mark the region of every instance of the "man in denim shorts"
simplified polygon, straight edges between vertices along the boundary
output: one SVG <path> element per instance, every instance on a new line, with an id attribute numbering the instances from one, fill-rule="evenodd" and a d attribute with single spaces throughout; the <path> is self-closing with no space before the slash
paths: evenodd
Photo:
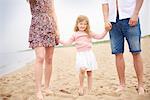
<path id="1" fill-rule="evenodd" d="M 110 30 L 110 40 L 111 44 L 112 54 L 115 54 L 116 60 L 116 65 L 120 83 L 117 90 L 115 91 L 118 92 L 123 91 L 125 88 L 125 64 L 123 55 L 124 51 L 124 39 L 126 39 L 129 47 L 129 49 L 133 56 L 133 60 L 134 66 L 136 73 L 138 81 L 138 93 L 141 94 L 139 95 L 144 94 L 143 81 L 143 68 L 142 59 L 140 54 L 141 50 L 141 42 L 140 44 L 141 37 L 141 33 L 139 20 L 138 15 L 144 0 L 101 0 L 102 2 L 102 7 L 104 19 L 105 27 L 106 30 Z"/>

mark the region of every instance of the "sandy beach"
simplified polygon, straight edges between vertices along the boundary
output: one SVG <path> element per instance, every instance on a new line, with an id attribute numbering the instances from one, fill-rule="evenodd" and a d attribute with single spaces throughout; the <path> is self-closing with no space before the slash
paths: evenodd
<path id="1" fill-rule="evenodd" d="M 111 54 L 110 43 L 108 42 L 101 43 L 95 44 L 93 46 L 93 50 L 95 54 L 97 60 L 98 66 L 98 70 L 94 71 L 93 74 L 93 89 L 90 95 L 78 96 L 78 88 L 79 84 L 78 79 L 78 74 L 75 69 L 74 64 L 75 66 L 75 59 L 76 51 L 75 47 L 56 48 L 54 52 L 53 69 L 52 77 L 51 82 L 52 89 L 54 92 L 54 94 L 49 96 L 44 96 L 45 100 L 150 100 L 150 43 L 150 37 L 148 36 L 143 38 L 142 39 L 142 52 L 141 54 L 143 59 L 144 69 L 144 79 L 145 95 L 139 96 L 136 90 L 137 86 L 137 82 L 136 75 L 134 69 L 132 57 L 131 53 L 127 52 L 129 51 L 127 45 L 125 47 L 125 53 L 124 53 L 126 68 L 126 88 L 124 92 L 120 93 L 115 93 L 115 89 L 117 88 L 118 82 L 118 78 L 116 69 L 115 64 L 115 59 L 114 55 Z M 24 67 L 12 73 L 0 77 L 0 100 L 35 100 L 35 92 L 34 73 L 33 66 L 34 62 L 30 62 L 32 63 L 27 63 Z M 87 88 L 87 81 L 85 76 L 85 91 Z"/>

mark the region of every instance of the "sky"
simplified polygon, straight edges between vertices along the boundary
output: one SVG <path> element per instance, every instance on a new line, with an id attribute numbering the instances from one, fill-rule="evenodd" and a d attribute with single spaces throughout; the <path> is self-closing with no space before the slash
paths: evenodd
<path id="1" fill-rule="evenodd" d="M 29 4 L 24 0 L 0 0 L 0 53 L 5 52 L 15 52 L 17 51 L 29 49 L 28 46 L 28 40 L 29 28 L 31 20 L 31 16 Z M 55 0 L 55 8 L 58 21 L 58 27 L 60 31 L 60 35 L 62 39 L 67 39 L 73 34 L 73 30 L 77 16 L 81 15 L 85 15 L 89 18 L 91 29 L 93 32 L 97 33 L 101 33 L 103 30 L 104 26 L 102 12 L 101 7 L 100 0 Z M 147 7 L 149 7 L 150 0 L 145 0 L 145 5 L 143 8 L 141 22 L 142 20 L 143 33 L 148 33 L 149 31 L 148 26 L 149 28 L 150 24 L 148 16 L 150 16 L 150 12 Z M 107 34 L 106 39 L 108 39 L 108 35 Z"/>
<path id="2" fill-rule="evenodd" d="M 28 33 L 31 20 L 31 16 L 29 4 L 25 1 L 27 0 L 0 0 L 0 45 L 1 43 L 2 47 L 0 47 L 0 52 L 10 52 L 28 49 Z M 55 8 L 58 21 L 58 25 L 60 32 L 61 38 L 64 39 L 69 38 L 69 37 L 73 32 L 73 30 L 77 16 L 80 15 L 85 15 L 89 17 L 91 28 L 94 32 L 100 32 L 102 31 L 103 23 L 101 13 L 100 3 L 97 3 L 100 1 L 92 0 L 55 0 Z"/>
<path id="3" fill-rule="evenodd" d="M 26 48 L 26 44 L 27 45 L 25 41 L 27 40 L 28 29 L 30 21 L 29 11 L 28 6 L 25 0 L 0 0 L 0 16 L 1 14 L 0 21 L 0 44 L 3 46 L 0 46 L 0 52 L 13 52 L 19 50 Z"/>

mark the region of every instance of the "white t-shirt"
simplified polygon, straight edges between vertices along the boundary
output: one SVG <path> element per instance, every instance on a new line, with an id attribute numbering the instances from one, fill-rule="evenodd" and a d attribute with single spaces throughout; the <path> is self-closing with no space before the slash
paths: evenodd
<path id="1" fill-rule="evenodd" d="M 119 19 L 123 19 L 130 18 L 133 14 L 136 4 L 136 0 L 118 0 L 118 5 Z M 101 3 L 104 4 L 108 3 L 109 7 L 109 21 L 112 22 L 116 22 L 117 12 L 116 0 L 101 0 Z"/>

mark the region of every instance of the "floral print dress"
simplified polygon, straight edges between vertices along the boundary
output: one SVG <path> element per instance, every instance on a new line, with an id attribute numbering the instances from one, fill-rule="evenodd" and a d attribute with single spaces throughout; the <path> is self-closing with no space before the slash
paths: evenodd
<path id="1" fill-rule="evenodd" d="M 40 47 L 47 47 L 54 46 L 56 45 L 55 41 L 56 33 L 56 23 L 54 19 L 54 17 L 52 13 L 53 13 L 53 0 L 36 0 L 36 4 L 34 5 L 30 5 L 32 17 L 31 23 L 29 31 L 29 47 L 35 49 L 33 48 Z"/>

